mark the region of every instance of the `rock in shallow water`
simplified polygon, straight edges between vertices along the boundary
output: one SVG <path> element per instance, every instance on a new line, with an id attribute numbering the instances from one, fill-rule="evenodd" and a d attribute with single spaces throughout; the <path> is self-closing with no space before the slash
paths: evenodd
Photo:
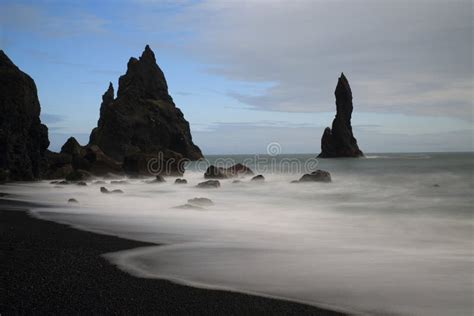
<path id="1" fill-rule="evenodd" d="M 209 181 L 202 182 L 197 185 L 198 188 L 216 188 L 220 187 L 220 182 L 217 180 L 207 180 Z"/>
<path id="2" fill-rule="evenodd" d="M 213 201 L 207 198 L 199 197 L 191 199 L 189 199 L 188 202 L 190 204 L 201 206 L 209 206 L 214 205 Z"/>
<path id="3" fill-rule="evenodd" d="M 347 79 L 342 72 L 335 91 L 336 103 L 336 116 L 332 124 L 332 130 L 329 126 L 325 129 L 321 140 L 321 152 L 318 157 L 323 158 L 348 157 L 360 157 L 364 155 L 359 148 L 356 140 L 353 134 L 351 123 L 351 118 L 353 110 L 352 95 L 351 89 Z"/>
<path id="4" fill-rule="evenodd" d="M 181 179 L 179 178 L 175 180 L 175 184 L 187 184 L 187 180 L 185 179 Z"/>
<path id="5" fill-rule="evenodd" d="M 196 205 L 190 204 L 185 204 L 183 205 L 182 205 L 174 207 L 174 208 L 179 209 L 191 209 L 200 210 L 204 210 L 204 208 Z"/>
<path id="6" fill-rule="evenodd" d="M 75 204 L 79 203 L 76 199 L 72 198 L 71 197 L 68 201 L 68 203 L 75 203 Z"/>
<path id="7" fill-rule="evenodd" d="M 322 170 L 316 170 L 310 174 L 306 174 L 301 177 L 299 181 L 300 182 L 331 182 L 331 176 L 329 172 Z"/>
<path id="8" fill-rule="evenodd" d="M 114 184 L 130 184 L 128 181 L 124 180 L 113 180 L 109 183 Z"/>
<path id="9" fill-rule="evenodd" d="M 265 181 L 265 179 L 263 175 L 258 175 L 254 177 L 250 180 L 253 181 L 261 182 Z"/>
<path id="10" fill-rule="evenodd" d="M 100 190 L 103 193 L 108 194 L 112 193 L 113 194 L 119 193 L 123 193 L 123 191 L 119 189 L 111 190 L 109 190 L 105 187 L 101 187 Z"/>
<path id="11" fill-rule="evenodd" d="M 205 179 L 224 179 L 234 177 L 241 175 L 252 175 L 254 174 L 252 170 L 248 167 L 242 164 L 238 163 L 228 168 L 217 167 L 213 165 L 209 166 L 206 171 L 204 175 Z"/>

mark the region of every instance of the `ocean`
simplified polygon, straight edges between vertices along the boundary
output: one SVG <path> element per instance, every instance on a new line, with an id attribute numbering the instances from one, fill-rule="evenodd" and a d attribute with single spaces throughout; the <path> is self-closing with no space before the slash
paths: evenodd
<path id="1" fill-rule="evenodd" d="M 394 154 L 370 154 L 360 159 L 316 159 L 314 155 L 208 156 L 208 161 L 189 163 L 184 177 L 189 184 L 175 186 L 172 176 L 164 183 L 149 183 L 144 179 L 126 179 L 128 183 L 112 184 L 107 180 L 106 188 L 123 190 L 124 194 L 101 194 L 99 184 L 58 186 L 47 181 L 14 183 L 1 186 L 1 191 L 13 194 L 10 198 L 32 201 L 46 205 L 32 210 L 35 216 L 72 225 L 83 229 L 165 245 L 106 254 L 107 258 L 124 270 L 141 277 L 162 278 L 194 286 L 222 289 L 288 299 L 361 314 L 408 315 L 472 315 L 474 310 L 473 220 L 474 190 L 474 153 L 399 153 Z M 220 180 L 222 186 L 217 189 L 199 189 L 194 186 L 203 180 L 203 172 L 209 163 L 228 163 L 243 162 L 266 177 L 263 183 L 252 182 L 249 177 L 241 178 L 241 183 L 233 183 L 234 179 Z M 316 169 L 328 170 L 332 177 L 332 183 L 291 183 L 304 173 Z M 196 197 L 209 197 L 215 204 L 202 209 L 187 209 L 175 208 Z M 67 204 L 69 198 L 76 198 L 80 204 Z"/>

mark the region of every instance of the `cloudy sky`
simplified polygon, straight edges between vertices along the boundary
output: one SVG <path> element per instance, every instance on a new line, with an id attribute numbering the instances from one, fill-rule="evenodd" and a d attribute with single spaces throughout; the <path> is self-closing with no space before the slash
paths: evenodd
<path id="1" fill-rule="evenodd" d="M 324 127 L 331 125 L 335 110 L 334 89 L 341 71 L 348 77 L 354 96 L 353 132 L 364 152 L 473 151 L 473 1 L 441 0 L 302 0 L 288 1 L 266 0 L 214 0 L 192 1 L 183 0 L 79 1 L 15 1 L 1 0 L 0 5 L 0 46 L 21 69 L 33 77 L 38 87 L 43 120 L 50 128 L 51 149 L 58 150 L 67 137 L 73 135 L 86 144 L 90 132 L 97 122 L 101 97 L 111 80 L 116 88 L 118 77 L 125 72 L 128 58 L 140 55 L 145 45 L 150 44 L 167 79 L 171 94 L 191 125 L 194 139 L 206 154 L 229 153 L 263 153 L 270 142 L 280 142 L 283 153 L 318 153 Z"/>

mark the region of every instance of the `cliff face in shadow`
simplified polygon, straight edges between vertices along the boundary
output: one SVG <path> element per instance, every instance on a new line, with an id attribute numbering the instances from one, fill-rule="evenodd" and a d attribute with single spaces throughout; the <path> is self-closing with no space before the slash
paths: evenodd
<path id="1" fill-rule="evenodd" d="M 124 167 L 132 169 L 140 167 L 132 165 L 139 160 L 161 153 L 165 160 L 171 157 L 175 159 L 184 158 L 191 160 L 196 160 L 203 157 L 199 148 L 193 143 L 189 125 L 180 109 L 177 108 L 168 92 L 167 82 L 162 71 L 157 64 L 154 53 L 147 45 L 140 58 L 130 58 L 126 74 L 119 78 L 119 85 L 116 99 L 111 83 L 102 98 L 98 126 L 91 132 L 89 145 L 98 145 L 106 155 L 120 162 L 125 162 Z"/>
<path id="2" fill-rule="evenodd" d="M 350 157 L 360 157 L 364 155 L 359 148 L 352 131 L 351 120 L 353 109 L 352 96 L 352 92 L 348 81 L 343 72 L 338 80 L 335 92 L 336 102 L 336 108 L 337 112 L 332 124 L 332 130 L 329 126 L 325 129 L 321 140 L 321 152 L 318 157 L 323 158 Z"/>
<path id="3" fill-rule="evenodd" d="M 37 89 L 33 79 L 19 69 L 8 57 L 4 52 L 0 50 L 0 164 L 0 180 L 33 180 L 41 177 L 46 151 L 49 144 L 47 127 L 40 122 L 40 105 L 37 94 Z"/>

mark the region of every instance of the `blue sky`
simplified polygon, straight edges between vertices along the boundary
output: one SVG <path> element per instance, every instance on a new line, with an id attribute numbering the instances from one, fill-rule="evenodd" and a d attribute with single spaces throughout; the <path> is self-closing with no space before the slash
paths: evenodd
<path id="1" fill-rule="evenodd" d="M 207 154 L 230 153 L 263 153 L 270 142 L 280 142 L 283 153 L 318 153 L 323 128 L 331 125 L 335 109 L 333 92 L 340 72 L 344 71 L 352 86 L 355 112 L 353 118 L 354 133 L 362 150 L 368 152 L 473 151 L 473 13 L 471 1 L 420 0 L 374 1 L 364 0 L 342 1 L 306 0 L 294 1 L 141 0 L 127 1 L 12 1 L 0 0 L 0 46 L 21 69 L 29 74 L 36 82 L 42 107 L 42 119 L 50 129 L 51 149 L 57 150 L 70 135 L 76 136 L 81 143 L 86 143 L 91 130 L 97 123 L 101 98 L 110 81 L 117 87 L 118 77 L 125 72 L 128 58 L 140 55 L 145 45 L 150 44 L 167 79 L 171 95 L 190 123 L 195 142 Z"/>

